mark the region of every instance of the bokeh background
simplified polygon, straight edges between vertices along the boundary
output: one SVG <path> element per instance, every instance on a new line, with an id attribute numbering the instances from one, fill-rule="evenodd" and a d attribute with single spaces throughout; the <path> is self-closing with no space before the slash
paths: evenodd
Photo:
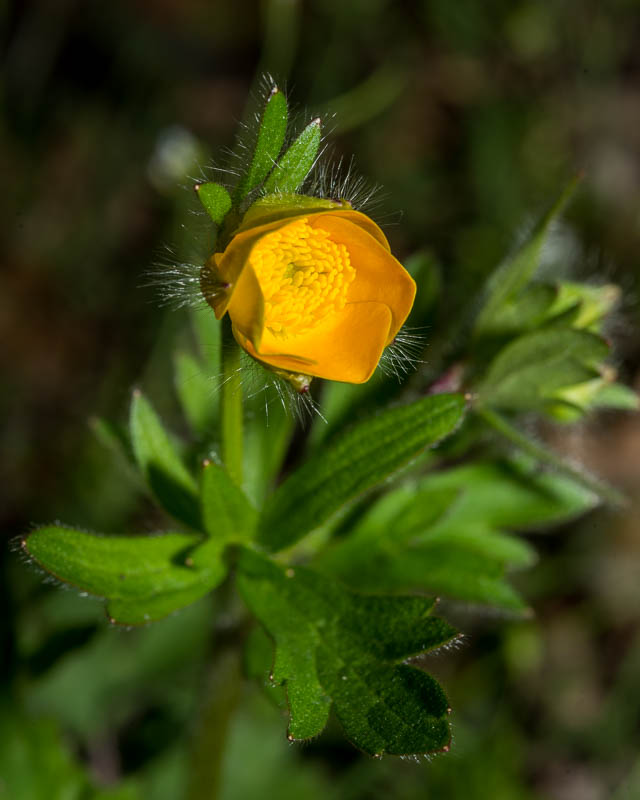
<path id="1" fill-rule="evenodd" d="M 223 169 L 249 94 L 259 92 L 259 75 L 272 73 L 301 114 L 321 114 L 336 158 L 355 156 L 358 171 L 381 189 L 375 211 L 400 259 L 427 247 L 440 269 L 443 294 L 428 323 L 434 327 L 457 314 L 496 262 L 577 171 L 586 175 L 561 232 L 568 276 L 621 285 L 623 299 L 611 329 L 621 377 L 638 387 L 640 238 L 640 7 L 637 0 L 265 0 L 112 0 L 23 0 L 3 7 L 0 139 L 2 290 L 0 298 L 2 580 L 0 734 L 0 796 L 17 800 L 89 797 L 181 800 L 188 782 L 189 757 L 213 628 L 208 601 L 149 629 L 127 632 L 106 628 L 99 605 L 48 585 L 9 548 L 10 539 L 36 524 L 56 520 L 102 530 L 154 529 L 154 510 L 90 429 L 95 414 L 124 420 L 132 386 L 143 381 L 158 408 L 171 418 L 174 409 L 167 343 L 184 318 L 159 307 L 143 276 L 151 263 L 167 257 L 166 248 L 190 249 L 189 179 L 212 162 Z M 601 415 L 579 427 L 548 430 L 556 446 L 626 491 L 632 500 L 624 513 L 601 512 L 536 540 L 541 562 L 518 581 L 536 614 L 523 622 L 460 607 L 451 611 L 468 635 L 465 647 L 432 663 L 455 707 L 453 752 L 430 762 L 370 761 L 343 742 L 336 727 L 305 747 L 287 745 L 282 718 L 250 687 L 227 737 L 221 798 L 396 798 L 631 800 L 640 796 L 640 422 L 632 414 Z"/>

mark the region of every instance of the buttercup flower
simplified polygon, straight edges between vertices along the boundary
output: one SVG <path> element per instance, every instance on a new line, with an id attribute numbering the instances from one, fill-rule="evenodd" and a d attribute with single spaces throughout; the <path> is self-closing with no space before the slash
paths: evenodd
<path id="1" fill-rule="evenodd" d="M 275 370 L 353 383 L 366 382 L 374 371 L 385 347 L 390 344 L 407 318 L 415 297 L 416 283 L 390 252 L 388 241 L 377 225 L 367 216 L 352 209 L 348 203 L 295 196 L 288 199 L 276 196 L 256 202 L 249 210 L 222 253 L 215 253 L 204 266 L 201 278 L 202 290 L 218 319 L 229 313 L 235 339 L 252 357 Z"/>

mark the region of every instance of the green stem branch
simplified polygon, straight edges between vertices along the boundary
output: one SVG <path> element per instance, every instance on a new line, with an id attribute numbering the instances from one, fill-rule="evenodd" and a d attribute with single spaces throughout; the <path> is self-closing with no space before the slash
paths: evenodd
<path id="1" fill-rule="evenodd" d="M 476 414 L 480 417 L 494 430 L 506 439 L 537 460 L 552 467 L 562 474 L 566 475 L 592 492 L 605 502 L 615 507 L 624 507 L 627 503 L 625 496 L 613 487 L 601 481 L 596 477 L 569 464 L 554 452 L 532 440 L 511 424 L 505 417 L 489 408 L 478 405 L 475 409 Z"/>
<path id="2" fill-rule="evenodd" d="M 242 486 L 243 470 L 243 411 L 241 369 L 241 351 L 233 336 L 229 319 L 226 315 L 222 321 L 221 354 L 222 371 L 221 426 L 221 439 L 222 459 L 230 476 L 238 486 Z"/>

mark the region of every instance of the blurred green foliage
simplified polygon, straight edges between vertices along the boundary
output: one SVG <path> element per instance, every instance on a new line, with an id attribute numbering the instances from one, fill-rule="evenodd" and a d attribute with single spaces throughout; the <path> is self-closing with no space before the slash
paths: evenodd
<path id="1" fill-rule="evenodd" d="M 124 421 L 130 385 L 141 380 L 163 415 L 176 419 L 168 345 L 185 327 L 181 313 L 162 314 L 141 284 L 149 262 L 163 260 L 165 243 L 196 262 L 207 248 L 196 219 L 185 233 L 186 175 L 200 177 L 212 154 L 229 145 L 255 75 L 269 70 L 315 113 L 331 115 L 336 155 L 356 153 L 358 171 L 384 186 L 374 210 L 400 258 L 428 247 L 426 270 L 433 295 L 413 324 L 444 332 L 512 242 L 576 171 L 587 172 L 579 196 L 542 257 L 546 275 L 622 285 L 622 308 L 606 333 L 616 341 L 622 376 L 635 378 L 640 354 L 637 337 L 638 226 L 638 17 L 637 0 L 539 2 L 412 0 L 218 2 L 155 0 L 110 3 L 33 0 L 6 8 L 0 159 L 6 188 L 1 198 L 4 299 L 2 311 L 3 525 L 7 541 L 29 525 L 57 519 L 88 527 L 154 529 L 163 521 L 124 475 L 125 455 L 113 460 L 84 424 L 95 412 Z M 623 514 L 599 513 L 537 541 L 540 563 L 516 581 L 536 617 L 516 622 L 454 606 L 446 611 L 468 634 L 464 650 L 428 661 L 457 709 L 452 753 L 428 763 L 371 761 L 346 748 L 335 726 L 302 750 L 287 745 L 279 718 L 257 689 L 245 689 L 222 766 L 222 798 L 278 797 L 392 798 L 633 798 L 640 790 L 637 754 L 640 653 L 638 506 L 635 499 Z M 224 641 L 224 620 L 213 630 L 210 599 L 154 626 L 135 631 L 107 630 L 97 604 L 51 588 L 3 547 L 2 700 L 0 707 L 0 798 L 30 798 L 179 799 L 193 765 L 190 734 L 200 713 L 210 651 Z M 639 492 L 638 423 L 630 418 L 605 418 L 575 434 L 550 430 L 557 445 L 623 486 L 633 499 Z M 424 371 L 436 370 L 442 350 L 460 346 L 454 328 L 430 348 Z M 192 408 L 193 417 L 206 427 L 206 409 Z"/>

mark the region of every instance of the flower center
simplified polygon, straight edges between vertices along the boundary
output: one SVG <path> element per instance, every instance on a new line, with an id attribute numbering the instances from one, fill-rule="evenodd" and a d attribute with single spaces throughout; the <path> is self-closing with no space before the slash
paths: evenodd
<path id="1" fill-rule="evenodd" d="M 307 218 L 298 219 L 263 237 L 251 251 L 250 262 L 260 285 L 264 299 L 264 324 L 273 334 L 284 337 L 303 334 L 310 331 L 329 315 L 344 308 L 349 287 L 355 277 L 355 271 L 350 262 L 349 252 L 344 244 L 332 242 L 327 231 L 309 226 Z"/>

